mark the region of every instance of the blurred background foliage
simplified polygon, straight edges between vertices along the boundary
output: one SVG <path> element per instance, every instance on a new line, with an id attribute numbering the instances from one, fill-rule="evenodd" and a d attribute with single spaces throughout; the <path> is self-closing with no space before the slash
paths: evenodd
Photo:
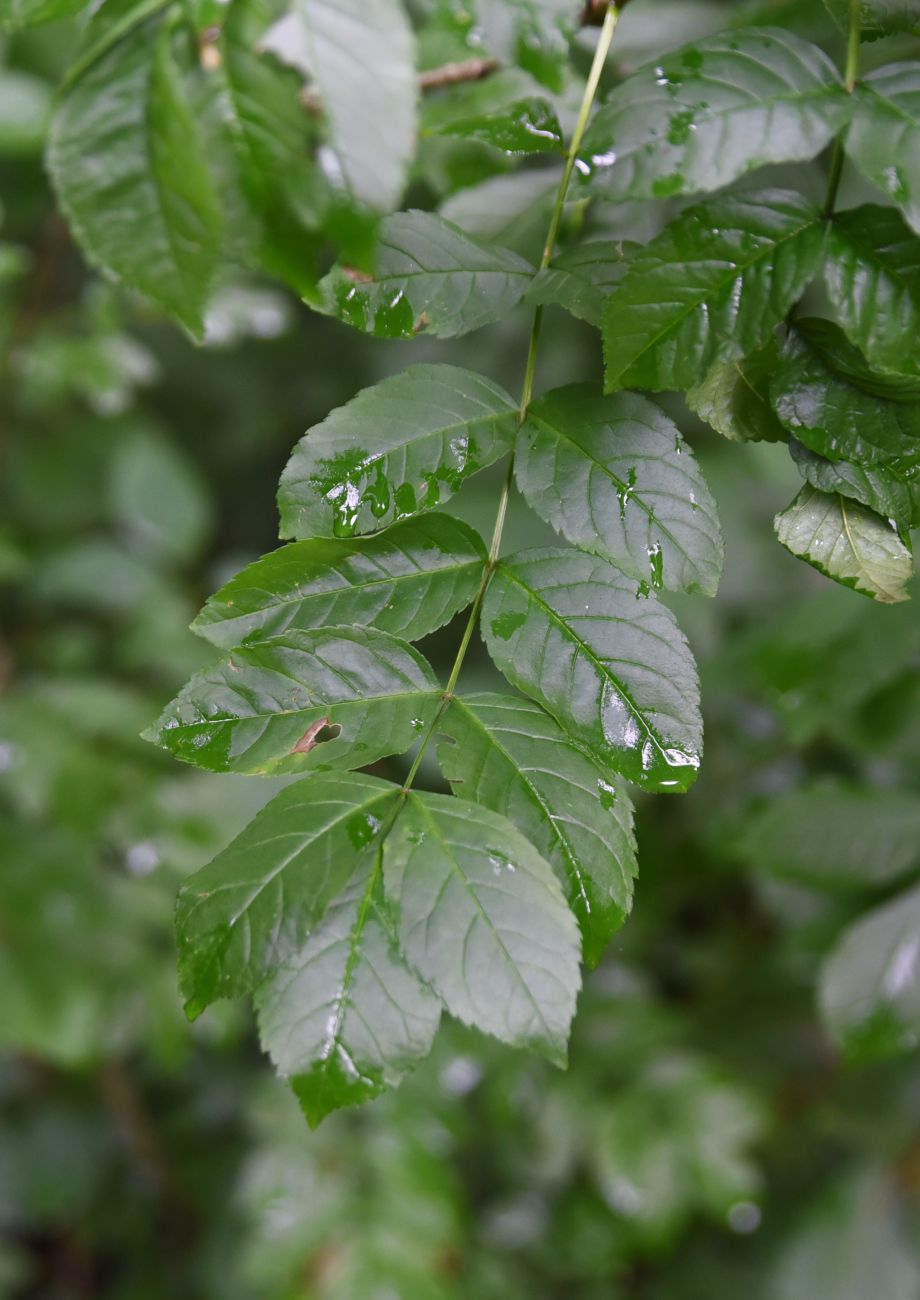
<path id="1" fill-rule="evenodd" d="M 398 1093 L 308 1131 L 294 1101 L 260 1054 L 247 1007 L 223 1002 L 189 1027 L 176 994 L 171 912 L 178 882 L 228 842 L 279 783 L 183 771 L 136 735 L 211 650 L 186 630 L 205 596 L 244 563 L 276 545 L 275 483 L 296 438 L 335 405 L 408 361 L 408 344 L 369 340 L 309 311 L 270 283 L 226 274 L 209 311 L 205 346 L 197 348 L 144 304 L 87 272 L 51 199 L 41 155 L 52 95 L 72 52 L 74 31 L 60 22 L 3 38 L 0 78 L 0 286 L 2 514 L 0 550 L 0 1297 L 119 1300 L 452 1300 L 697 1300 L 743 1295 L 759 1300 L 916 1300 L 920 1295 L 920 995 L 910 957 L 884 1017 L 850 1027 L 834 988 L 894 977 L 860 941 L 859 925 L 885 926 L 885 903 L 920 867 L 920 619 L 911 604 L 886 609 L 833 586 L 775 545 L 771 521 L 800 480 L 784 448 L 724 444 L 675 401 L 672 411 L 698 452 L 722 513 L 728 562 L 717 601 L 672 599 L 701 664 L 708 755 L 690 796 L 639 802 L 640 877 L 634 915 L 581 995 L 568 1073 L 447 1025 L 430 1057 Z M 433 137 L 423 140 L 410 197 L 528 253 L 540 246 L 548 191 L 539 167 L 517 173 L 488 145 Z M 838 51 L 840 39 L 817 1 L 728 4 L 641 0 L 618 40 L 619 70 L 731 21 L 768 16 Z M 465 363 L 516 389 L 527 338 L 526 313 L 457 343 L 414 342 L 411 359 Z M 599 345 L 588 328 L 550 312 L 538 386 L 599 375 Z M 587 216 L 599 237 L 646 237 L 665 210 L 594 207 Z M 428 4 L 421 46 L 429 65 L 453 57 L 452 5 Z M 450 508 L 484 528 L 494 511 L 495 479 L 487 473 L 465 487 Z M 538 544 L 546 532 L 517 501 L 508 546 Z M 920 57 L 920 43 L 903 36 L 866 47 L 867 60 Z M 443 629 L 426 648 L 440 669 L 449 664 L 457 629 Z M 575 87 L 561 64 L 553 101 L 569 115 Z M 480 651 L 465 670 L 470 688 L 492 681 Z"/>

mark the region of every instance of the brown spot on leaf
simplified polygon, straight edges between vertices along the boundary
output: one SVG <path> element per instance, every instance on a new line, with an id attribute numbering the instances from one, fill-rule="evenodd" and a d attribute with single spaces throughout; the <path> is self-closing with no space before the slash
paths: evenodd
<path id="1" fill-rule="evenodd" d="M 337 724 L 330 724 L 328 717 L 323 717 L 311 725 L 291 749 L 290 754 L 309 754 L 317 745 L 336 738 L 341 734 L 341 726 Z"/>

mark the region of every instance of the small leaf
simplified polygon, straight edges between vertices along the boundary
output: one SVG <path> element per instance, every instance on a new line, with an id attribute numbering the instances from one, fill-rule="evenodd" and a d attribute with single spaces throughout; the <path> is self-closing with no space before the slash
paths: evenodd
<path id="1" fill-rule="evenodd" d="M 716 363 L 701 382 L 688 390 L 685 395 L 688 406 L 703 420 L 724 437 L 734 441 L 784 441 L 786 433 L 772 408 L 769 398 L 769 380 L 779 363 L 779 353 L 775 340 L 771 339 L 764 347 L 742 359 Z"/>
<path id="2" fill-rule="evenodd" d="M 715 594 L 724 555 L 715 504 L 690 451 L 673 422 L 652 402 L 638 394 L 620 393 L 604 398 L 589 384 L 576 384 L 552 391 L 533 403 L 519 432 L 515 460 L 516 483 L 533 510 L 576 546 L 606 557 L 631 578 L 659 587 Z"/>
<path id="3" fill-rule="evenodd" d="M 410 338 L 422 330 L 443 339 L 463 334 L 502 318 L 521 300 L 535 271 L 531 264 L 510 250 L 475 240 L 438 214 L 412 210 L 387 217 L 380 225 L 375 276 L 371 279 L 337 267 L 320 283 L 327 311 L 357 329 L 382 337 Z"/>
<path id="4" fill-rule="evenodd" d="M 126 534 L 142 552 L 176 562 L 195 558 L 207 537 L 212 522 L 210 501 L 206 489 L 195 468 L 172 442 L 156 433 L 138 429 L 121 439 L 113 457 L 110 489 L 112 512 Z"/>
<path id="5" fill-rule="evenodd" d="M 364 852 L 378 853 L 372 842 L 395 808 L 398 790 L 390 783 L 359 774 L 316 773 L 307 780 L 290 785 L 268 803 L 226 849 L 183 883 L 179 893 L 176 921 L 179 953 L 180 982 L 190 1015 L 196 1015 L 217 998 L 239 996 L 254 989 L 273 970 L 295 958 L 330 906 L 357 875 Z"/>
<path id="6" fill-rule="evenodd" d="M 357 200 L 381 211 L 394 207 L 399 201 L 414 148 L 417 95 L 413 33 L 400 0 L 292 0 L 290 11 L 265 36 L 261 46 L 304 72 L 321 100 L 327 116 L 329 141 L 336 165 L 332 175 Z"/>
<path id="7" fill-rule="evenodd" d="M 920 798 L 905 791 L 840 784 L 807 785 L 775 795 L 762 809 L 747 816 L 740 839 L 740 854 L 756 869 L 826 890 L 867 890 L 895 882 L 920 860 Z"/>
<path id="8" fill-rule="evenodd" d="M 220 216 L 196 122 L 183 94 L 181 76 L 171 54 L 167 31 L 157 19 L 149 20 L 109 45 L 70 82 L 59 101 L 50 133 L 48 164 L 61 205 L 75 237 L 88 258 L 160 304 L 199 338 L 219 244 Z M 105 4 L 88 27 L 87 42 L 92 45 L 95 23 L 108 27 Z"/>
<path id="9" fill-rule="evenodd" d="M 861 80 L 855 88 L 854 111 L 846 141 L 847 154 L 868 179 L 876 184 L 903 212 L 912 229 L 920 235 L 920 69 L 915 62 L 894 63 L 876 69 Z"/>
<path id="10" fill-rule="evenodd" d="M 329 628 L 294 632 L 237 648 L 215 665 L 195 675 L 145 735 L 178 758 L 209 770 L 268 774 L 297 773 L 316 767 L 361 767 L 409 748 L 433 717 L 438 707 L 438 683 L 426 661 L 411 647 L 384 632 L 353 627 Z M 321 722 L 320 733 L 310 730 Z"/>
<path id="11" fill-rule="evenodd" d="M 210 598 L 191 629 L 224 648 L 297 629 L 350 624 L 378 628 L 412 642 L 439 628 L 475 598 L 487 557 L 481 538 L 463 523 L 446 515 L 432 514 L 399 524 L 379 535 L 367 539 L 315 540 L 290 544 L 252 563 Z"/>
<path id="12" fill-rule="evenodd" d="M 580 243 L 560 254 L 549 267 L 538 272 L 525 295 L 527 301 L 536 305 L 556 304 L 564 308 L 576 317 L 596 326 L 601 325 L 605 303 L 610 293 L 623 278 L 628 268 L 623 245 L 606 240 L 588 240 Z"/>
<path id="13" fill-rule="evenodd" d="M 482 612 L 482 632 L 491 657 L 508 680 L 543 705 L 572 737 L 586 745 L 597 759 L 643 787 L 664 791 L 685 790 L 695 781 L 702 748 L 702 725 L 699 713 L 699 689 L 694 660 L 672 614 L 606 561 L 569 550 L 529 550 L 500 563 L 486 594 Z"/>
<path id="14" fill-rule="evenodd" d="M 920 35 L 920 14 L 917 10 L 915 0 L 860 0 L 858 13 L 861 41 L 875 40 L 885 35 L 900 32 Z M 848 31 L 851 9 L 851 0 L 825 0 L 825 5 L 843 34 Z"/>
<path id="15" fill-rule="evenodd" d="M 530 154 L 563 151 L 563 137 L 557 114 L 548 102 L 539 98 L 529 98 L 515 101 L 490 112 L 450 120 L 441 129 L 444 134 L 477 140 L 495 147 L 509 154 Z"/>
<path id="16" fill-rule="evenodd" d="M 825 362 L 826 349 L 817 349 L 811 321 L 805 319 L 791 329 L 782 348 L 780 364 L 770 383 L 771 396 L 778 419 L 800 442 L 818 454 L 834 460 L 846 460 L 866 465 L 884 463 L 897 472 L 909 475 L 920 463 L 920 404 L 880 398 L 858 386 Z M 823 329 L 818 337 L 824 340 L 835 337 Z"/>
<path id="17" fill-rule="evenodd" d="M 920 888 L 914 888 L 870 912 L 846 931 L 822 969 L 820 985 L 820 1003 L 824 1021 L 851 1058 L 861 1059 L 882 1057 L 917 1048 L 920 1035 Z"/>
<path id="18" fill-rule="evenodd" d="M 398 1084 L 407 1072 L 430 1050 L 440 1018 L 441 1004 L 401 958 L 383 895 L 378 865 L 379 849 L 371 845 L 347 887 L 332 902 L 302 948 L 286 958 L 258 988 L 255 998 L 261 1042 L 283 1077 L 288 1077 L 312 1128 L 336 1108 L 363 1102 Z"/>
<path id="19" fill-rule="evenodd" d="M 411 792 L 384 845 L 384 876 L 387 898 L 397 915 L 400 947 L 411 964 L 436 991 L 452 1015 L 513 1045 L 538 1048 L 557 1064 L 565 1064 L 567 1038 L 580 983 L 578 929 L 550 866 L 508 820 L 475 804 L 440 795 Z"/>
<path id="20" fill-rule="evenodd" d="M 920 238 L 915 237 L 895 210 L 871 204 L 836 215 L 831 226 L 823 275 L 834 315 L 848 337 L 863 353 L 872 367 L 899 375 L 920 377 L 920 356 L 916 344 L 920 329 Z"/>
<path id="21" fill-rule="evenodd" d="M 438 763 L 457 795 L 504 815 L 521 831 L 554 868 L 581 928 L 585 961 L 593 967 L 630 910 L 636 866 L 631 804 L 624 790 L 537 705 L 525 698 L 496 694 L 455 697 L 438 727 L 445 737 L 438 745 Z"/>
<path id="22" fill-rule="evenodd" d="M 778 540 L 793 554 L 809 563 L 827 576 L 882 603 L 890 603 L 910 599 L 906 586 L 913 570 L 911 550 L 894 525 L 860 504 L 839 495 L 830 495 L 806 485 L 786 510 L 776 516 L 775 524 Z"/>
<path id="23" fill-rule="evenodd" d="M 345 536 L 379 530 L 396 521 L 433 508 L 449 499 L 467 477 L 498 459 L 512 448 L 516 425 L 516 404 L 498 385 L 471 372 L 449 365 L 416 365 L 365 390 L 306 433 L 296 447 L 282 476 L 278 495 L 282 536 L 298 538 Z"/>
<path id="24" fill-rule="evenodd" d="M 591 123 L 582 146 L 579 170 L 593 189 L 612 199 L 666 197 L 718 189 L 750 170 L 768 163 L 809 160 L 823 149 L 845 122 L 849 107 L 838 73 L 828 57 L 819 48 L 780 28 L 758 27 L 722 33 L 670 53 L 638 70 L 612 92 Z"/>
<path id="25" fill-rule="evenodd" d="M 793 439 L 790 443 L 790 451 L 804 479 L 823 493 L 837 493 L 858 502 L 884 517 L 895 521 L 903 531 L 912 527 L 918 511 L 917 489 L 885 465 L 864 465 L 840 460 L 831 461 L 811 451 Z"/>
<path id="26" fill-rule="evenodd" d="M 632 386 L 654 389 L 685 389 L 698 382 L 715 363 L 740 358 L 763 347 L 776 327 L 819 269 L 825 232 L 817 209 L 794 192 L 767 190 L 717 198 L 686 210 L 646 247 L 638 246 L 626 256 L 626 275 L 608 298 L 603 321 L 607 389 Z"/>

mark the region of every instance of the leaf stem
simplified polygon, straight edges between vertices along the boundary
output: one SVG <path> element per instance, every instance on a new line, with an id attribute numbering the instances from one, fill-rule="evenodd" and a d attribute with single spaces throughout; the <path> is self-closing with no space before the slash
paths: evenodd
<path id="1" fill-rule="evenodd" d="M 845 89 L 848 94 L 852 94 L 857 80 L 860 42 L 860 0 L 850 0 L 845 75 Z M 822 210 L 825 220 L 829 219 L 833 213 L 845 158 L 844 141 L 846 126 L 835 138 L 826 194 Z"/>
<path id="2" fill-rule="evenodd" d="M 498 504 L 488 560 L 461 639 L 442 699 L 434 718 L 424 736 L 402 787 L 402 800 L 408 795 L 429 744 L 452 698 L 479 616 L 482 603 L 498 562 L 513 480 L 514 456 L 512 451 Z M 617 0 L 611 0 L 608 6 L 587 80 L 574 130 L 567 150 L 564 167 L 551 215 L 539 267 L 541 271 L 547 268 L 554 253 L 569 185 L 620 13 Z M 518 425 L 523 423 L 532 400 L 543 311 L 542 305 L 534 310 L 517 419 Z M 384 839 L 395 820 L 401 801 L 383 832 Z"/>

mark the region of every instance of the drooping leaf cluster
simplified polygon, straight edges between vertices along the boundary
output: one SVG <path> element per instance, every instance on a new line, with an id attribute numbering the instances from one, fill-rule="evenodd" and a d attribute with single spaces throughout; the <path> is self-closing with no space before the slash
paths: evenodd
<path id="1" fill-rule="evenodd" d="M 212 292 L 229 264 L 258 268 L 288 283 L 315 309 L 374 337 L 455 339 L 530 305 L 536 321 L 521 401 L 486 376 L 447 362 L 412 364 L 365 390 L 310 428 L 292 452 L 277 493 L 284 546 L 240 572 L 209 600 L 193 627 L 222 653 L 192 678 L 147 734 L 173 755 L 208 771 L 300 776 L 181 891 L 178 915 L 181 982 L 191 1015 L 219 997 L 253 994 L 264 1044 L 313 1121 L 395 1083 L 429 1049 L 442 1010 L 509 1043 L 531 1045 L 562 1062 L 579 984 L 578 952 L 593 965 L 629 910 L 636 867 L 627 781 L 648 792 L 686 791 L 699 771 L 703 739 L 696 666 L 660 590 L 715 595 L 723 557 L 714 501 L 676 420 L 644 392 L 681 391 L 697 415 L 732 440 L 786 443 L 805 484 L 775 524 L 782 545 L 831 577 L 886 604 L 906 599 L 920 468 L 920 376 L 915 343 L 920 316 L 920 89 L 913 64 L 882 65 L 859 77 L 855 52 L 863 19 L 854 6 L 845 74 L 820 47 L 782 27 L 743 25 L 663 55 L 614 82 L 581 138 L 568 50 L 578 25 L 566 5 L 482 5 L 475 30 L 426 5 L 414 27 L 400 3 L 238 0 L 226 8 L 107 0 L 89 16 L 55 112 L 47 161 L 63 212 L 89 260 L 158 304 L 200 338 Z M 541 312 L 552 304 L 601 329 L 606 384 L 567 384 L 531 398 Z M 504 460 L 509 470 L 491 543 L 444 509 L 472 475 Z M 423 152 L 458 168 L 471 148 L 494 160 L 491 180 L 458 186 L 437 212 L 425 207 Z M 508 490 L 516 490 L 565 545 L 508 553 L 500 546 Z M 759 167 L 808 163 L 830 149 L 826 200 L 748 176 Z M 476 629 L 513 692 L 466 692 L 460 669 Z M 451 678 L 441 681 L 415 644 L 467 610 Z M 837 210 L 838 179 L 847 160 L 891 201 Z M 615 238 L 589 215 L 644 204 L 652 238 Z M 452 797 L 414 789 L 416 772 L 431 743 Z M 359 771 L 419 747 L 403 786 Z M 527 207 L 538 222 L 538 244 L 503 235 Z M 9 15 L 14 23 L 55 17 L 48 4 Z M 482 65 L 464 82 L 458 56 Z"/>

